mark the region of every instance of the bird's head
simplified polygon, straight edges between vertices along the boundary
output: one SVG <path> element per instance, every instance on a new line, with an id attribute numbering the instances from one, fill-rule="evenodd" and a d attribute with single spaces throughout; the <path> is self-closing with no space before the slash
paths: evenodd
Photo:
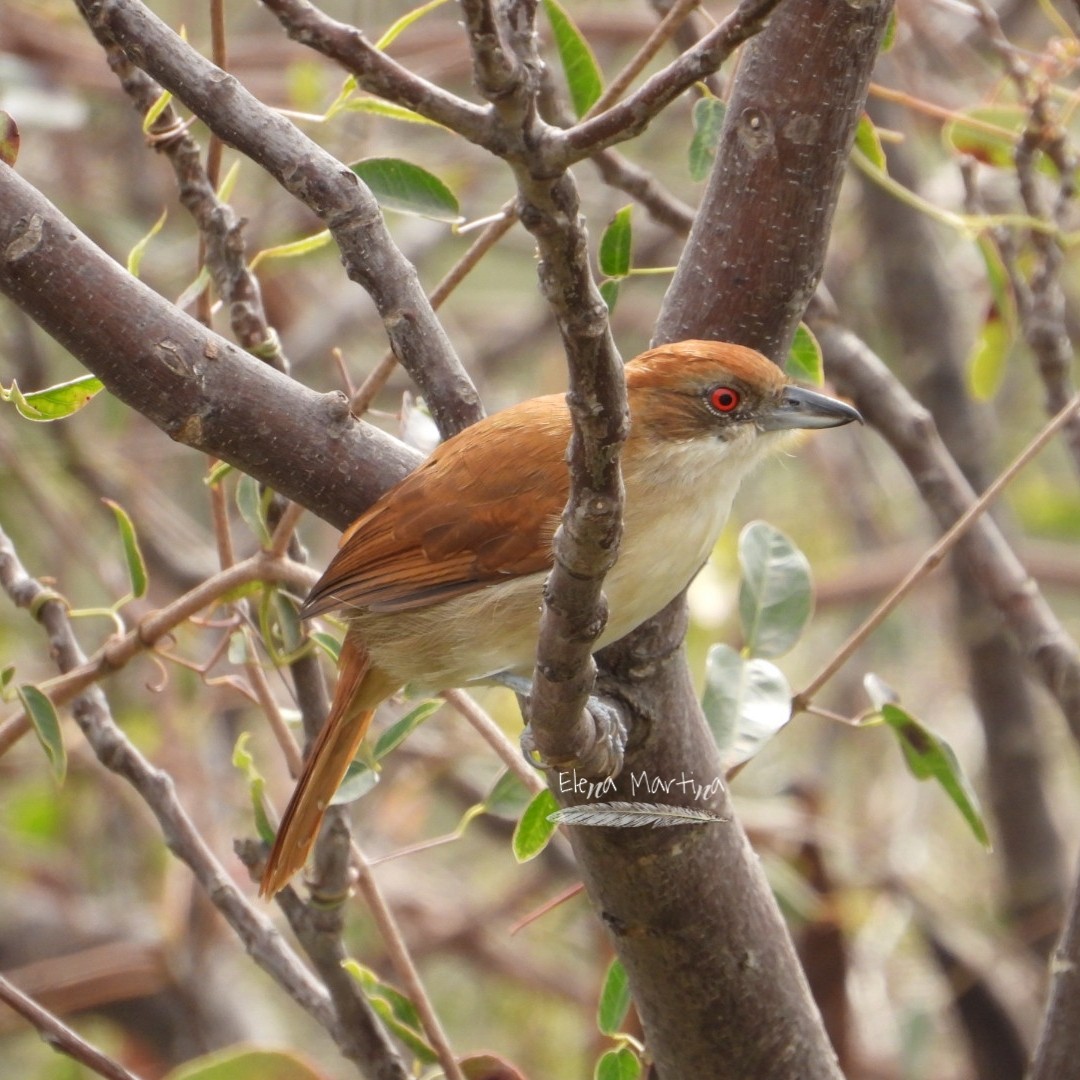
<path id="1" fill-rule="evenodd" d="M 736 446 L 759 442 L 759 437 L 797 430 L 833 427 L 863 420 L 857 410 L 843 402 L 790 383 L 779 368 L 755 350 L 730 343 L 689 340 L 649 350 L 627 364 L 626 375 L 633 436 L 652 442 L 722 441 Z"/>

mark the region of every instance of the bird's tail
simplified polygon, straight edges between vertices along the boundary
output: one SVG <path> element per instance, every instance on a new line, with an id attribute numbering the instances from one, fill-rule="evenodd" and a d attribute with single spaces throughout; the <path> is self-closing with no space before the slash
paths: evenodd
<path id="1" fill-rule="evenodd" d="M 329 804 L 357 752 L 369 726 L 377 704 L 386 694 L 378 693 L 376 687 L 363 684 L 370 674 L 369 682 L 378 681 L 379 672 L 372 671 L 367 650 L 351 635 L 346 635 L 339 660 L 338 679 L 328 717 L 309 754 L 281 822 L 260 883 L 260 896 L 273 897 L 305 863 Z"/>

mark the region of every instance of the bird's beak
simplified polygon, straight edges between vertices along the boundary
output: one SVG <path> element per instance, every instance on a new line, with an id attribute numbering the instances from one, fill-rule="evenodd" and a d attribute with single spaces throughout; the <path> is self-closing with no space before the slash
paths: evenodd
<path id="1" fill-rule="evenodd" d="M 789 385 L 784 390 L 780 401 L 769 410 L 760 415 L 756 421 L 762 431 L 827 428 L 844 425 L 853 421 L 863 422 L 863 418 L 855 408 L 841 401 L 799 386 Z"/>

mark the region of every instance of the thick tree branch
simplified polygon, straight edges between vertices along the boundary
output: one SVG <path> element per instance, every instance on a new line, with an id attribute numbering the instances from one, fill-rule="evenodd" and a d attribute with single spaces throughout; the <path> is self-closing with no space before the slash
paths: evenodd
<path id="1" fill-rule="evenodd" d="M 297 129 L 292 123 L 260 102 L 233 77 L 210 63 L 136 0 L 77 0 L 80 9 L 97 36 L 115 41 L 132 60 L 196 114 L 221 140 L 251 158 L 323 221 L 339 246 L 347 274 L 368 292 L 380 314 L 395 355 L 420 388 L 444 437 L 462 428 L 483 415 L 478 397 L 421 287 L 415 270 L 393 243 L 374 197 L 352 172 Z"/>
<path id="2" fill-rule="evenodd" d="M 342 529 L 389 486 L 414 467 L 420 457 L 395 439 L 352 417 L 342 394 L 319 395 L 256 360 L 179 311 L 113 261 L 11 169 L 0 164 L 0 289 L 101 380 L 112 393 L 149 419 L 174 439 L 231 463 Z"/>

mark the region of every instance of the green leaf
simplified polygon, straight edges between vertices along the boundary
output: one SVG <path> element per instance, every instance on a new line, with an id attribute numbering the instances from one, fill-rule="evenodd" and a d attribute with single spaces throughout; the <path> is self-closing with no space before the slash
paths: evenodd
<path id="1" fill-rule="evenodd" d="M 551 791 L 545 788 L 532 799 L 519 820 L 512 837 L 512 849 L 516 860 L 520 863 L 527 862 L 542 852 L 548 843 L 556 828 L 555 824 L 548 820 L 548 816 L 558 810 L 558 805 Z"/>
<path id="2" fill-rule="evenodd" d="M 632 204 L 619 209 L 605 229 L 600 240 L 598 261 L 601 273 L 610 278 L 624 277 L 629 273 L 631 265 L 632 228 L 631 220 Z"/>
<path id="3" fill-rule="evenodd" d="M 405 107 L 371 96 L 351 97 L 340 110 L 378 116 L 402 122 L 442 128 L 441 124 Z"/>
<path id="4" fill-rule="evenodd" d="M 126 264 L 128 272 L 135 277 L 139 277 L 142 260 L 151 241 L 162 229 L 167 219 L 168 213 L 167 209 L 163 209 L 162 213 L 150 229 L 133 247 L 129 253 Z"/>
<path id="5" fill-rule="evenodd" d="M 329 806 L 343 805 L 356 801 L 373 790 L 379 782 L 380 775 L 370 762 L 358 757 L 349 764 L 342 782 L 331 799 Z"/>
<path id="6" fill-rule="evenodd" d="M 1018 321 L 1018 317 L 1015 294 L 1010 276 L 999 247 L 991 235 L 984 232 L 979 237 L 977 242 L 985 267 L 994 307 L 1000 317 L 1008 323 L 1011 331 L 1015 331 Z"/>
<path id="7" fill-rule="evenodd" d="M 236 502 L 242 518 L 257 538 L 263 547 L 269 544 L 271 536 L 266 516 L 266 503 L 258 482 L 252 477 L 243 473 L 237 485 Z"/>
<path id="8" fill-rule="evenodd" d="M 603 89 L 603 81 L 599 66 L 591 48 L 558 0 L 544 0 L 544 9 L 552 28 L 555 45 L 565 74 L 572 104 L 578 118 L 584 116 L 600 97 Z"/>
<path id="9" fill-rule="evenodd" d="M 382 208 L 453 224 L 464 221 L 457 199 L 446 185 L 438 177 L 419 166 L 397 158 L 370 158 L 350 165 L 351 169 L 369 188 Z"/>
<path id="10" fill-rule="evenodd" d="M 382 732 L 375 745 L 373 752 L 374 760 L 379 761 L 399 745 L 418 727 L 441 708 L 444 703 L 440 698 L 421 703 L 404 717 L 393 723 Z"/>
<path id="11" fill-rule="evenodd" d="M 691 179 L 700 182 L 706 178 L 715 158 L 720 139 L 726 111 L 726 103 L 709 92 L 695 102 L 692 112 L 693 133 L 688 152 L 688 166 Z"/>
<path id="12" fill-rule="evenodd" d="M 725 773 L 753 757 L 791 718 L 791 689 L 784 674 L 769 661 L 759 658 L 745 658 L 725 643 L 711 647 L 707 655 L 705 688 L 702 699 L 702 709 L 721 754 L 721 759 Z"/>
<path id="13" fill-rule="evenodd" d="M 597 1024 L 600 1031 L 607 1035 L 613 1035 L 621 1029 L 630 1005 L 631 997 L 628 979 L 624 967 L 616 957 L 609 966 L 602 986 L 598 1008 Z"/>
<path id="14" fill-rule="evenodd" d="M 515 821 L 524 810 L 531 798 L 531 794 L 517 774 L 507 768 L 500 775 L 485 799 L 483 805 L 484 810 L 494 816 Z"/>
<path id="15" fill-rule="evenodd" d="M 786 371 L 794 379 L 806 382 L 819 387 L 823 384 L 823 360 L 821 348 L 815 336 L 805 323 L 799 323 L 787 357 Z"/>
<path id="16" fill-rule="evenodd" d="M 993 310 L 985 321 L 973 345 L 967 361 L 968 384 L 972 394 L 977 400 L 988 401 L 995 397 L 1002 384 L 1007 367 L 1007 359 L 1014 339 L 1012 330 L 1001 317 Z"/>
<path id="17" fill-rule="evenodd" d="M 1015 155 L 1018 143 L 1028 121 L 1028 111 L 1019 105 L 1000 104 L 988 106 L 979 106 L 957 112 L 944 126 L 942 136 L 947 145 L 959 153 L 972 157 L 989 166 L 1011 170 L 1015 168 Z M 1044 154 L 1039 154 L 1036 167 L 1044 172 L 1056 173 Z"/>
<path id="18" fill-rule="evenodd" d="M 8 700 L 5 696 L 6 691 L 14 676 L 16 669 L 14 665 L 8 665 L 0 669 L 0 700 Z"/>
<path id="19" fill-rule="evenodd" d="M 420 1062 L 426 1065 L 437 1062 L 437 1056 L 423 1036 L 419 1015 L 413 1002 L 394 987 L 378 979 L 374 972 L 349 958 L 341 964 L 359 983 L 373 1007 L 393 1033 L 406 1044 Z"/>
<path id="20" fill-rule="evenodd" d="M 18 125 L 12 116 L 6 112 L 0 110 L 0 161 L 11 168 L 15 165 L 20 147 L 20 135 Z"/>
<path id="21" fill-rule="evenodd" d="M 264 794 L 265 790 L 265 780 L 255 766 L 253 757 L 247 748 L 250 732 L 242 732 L 237 740 L 232 755 L 232 766 L 243 774 L 248 784 L 254 822 L 258 836 L 264 843 L 272 844 L 275 837 L 275 830 L 269 820 L 266 811 Z"/>
<path id="22" fill-rule="evenodd" d="M 274 585 L 267 585 L 262 592 L 259 608 L 260 632 L 274 666 L 281 667 L 293 662 L 308 649 L 308 640 L 302 625 L 295 602 Z"/>
<path id="23" fill-rule="evenodd" d="M 254 1049 L 235 1046 L 209 1053 L 185 1063 L 167 1073 L 163 1080 L 327 1080 L 327 1075 L 295 1054 L 287 1051 Z"/>
<path id="24" fill-rule="evenodd" d="M 877 129 L 867 114 L 863 112 L 858 123 L 855 136 L 855 147 L 860 150 L 871 164 L 880 171 L 887 174 L 887 161 L 882 143 Z"/>
<path id="25" fill-rule="evenodd" d="M 145 595 L 148 585 L 148 575 L 146 565 L 132 521 L 124 509 L 117 503 L 109 499 L 101 500 L 113 511 L 119 530 L 128 571 L 132 597 L 138 599 Z"/>
<path id="26" fill-rule="evenodd" d="M 13 380 L 10 390 L 6 390 L 0 385 L 0 400 L 11 401 L 22 416 L 33 421 L 46 422 L 64 418 L 80 410 L 98 393 L 104 388 L 104 384 L 95 376 L 87 375 L 45 389 L 24 394 Z"/>
<path id="27" fill-rule="evenodd" d="M 641 1074 L 641 1060 L 631 1047 L 623 1046 L 605 1052 L 598 1061 L 594 1074 L 594 1080 L 636 1080 Z"/>
<path id="28" fill-rule="evenodd" d="M 406 29 L 426 14 L 442 5 L 447 0 L 431 0 L 399 17 L 378 40 L 374 47 L 378 50 L 384 50 Z"/>
<path id="29" fill-rule="evenodd" d="M 613 312 L 619 295 L 621 280 L 609 279 L 601 283 L 599 287 L 600 294 L 608 310 L 609 314 Z"/>
<path id="30" fill-rule="evenodd" d="M 318 233 L 284 244 L 262 249 L 253 256 L 249 264 L 249 269 L 254 271 L 261 262 L 273 259 L 290 258 L 300 257 L 312 253 L 330 245 L 332 241 L 330 230 L 324 230 Z"/>
<path id="31" fill-rule="evenodd" d="M 46 694 L 30 683 L 17 688 L 17 693 L 24 710 L 47 757 L 54 777 L 58 783 L 62 783 L 66 774 L 66 757 L 59 717 L 53 704 Z"/>
<path id="32" fill-rule="evenodd" d="M 812 587 L 809 563 L 803 554 L 785 534 L 764 522 L 751 522 L 743 529 L 738 541 L 738 556 L 743 573 L 738 600 L 739 612 L 747 650 L 750 655 L 771 658 L 786 654 L 799 638 L 812 611 Z"/>
<path id="33" fill-rule="evenodd" d="M 979 842 L 989 851 L 991 844 L 978 800 L 951 747 L 945 740 L 931 731 L 898 704 L 886 703 L 881 708 L 882 719 L 896 734 L 909 769 L 918 780 L 935 779 L 957 807 Z"/>
<path id="34" fill-rule="evenodd" d="M 342 643 L 340 639 L 331 634 L 321 631 L 310 631 L 310 637 L 321 650 L 337 665 L 340 657 L 340 652 Z"/>
<path id="35" fill-rule="evenodd" d="M 142 126 L 142 130 L 143 134 L 148 134 L 151 130 L 158 119 L 170 105 L 172 100 L 172 93 L 165 89 L 147 111 L 143 119 Z"/>

